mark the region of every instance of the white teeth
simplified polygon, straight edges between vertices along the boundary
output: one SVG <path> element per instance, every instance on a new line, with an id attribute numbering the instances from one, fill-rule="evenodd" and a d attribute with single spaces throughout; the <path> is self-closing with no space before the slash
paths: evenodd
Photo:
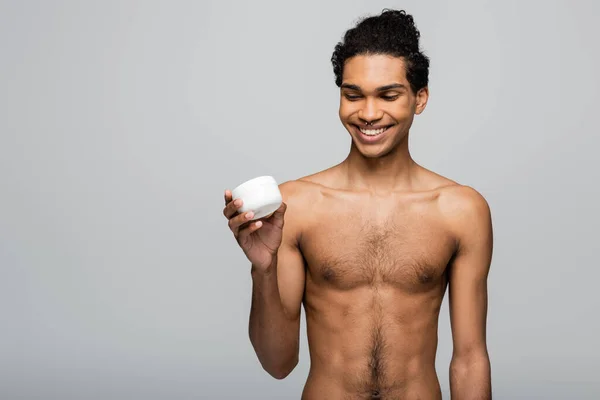
<path id="1" fill-rule="evenodd" d="M 374 136 L 382 133 L 388 128 L 383 128 L 375 130 L 369 130 L 361 128 L 359 128 L 362 133 L 369 136 Z"/>

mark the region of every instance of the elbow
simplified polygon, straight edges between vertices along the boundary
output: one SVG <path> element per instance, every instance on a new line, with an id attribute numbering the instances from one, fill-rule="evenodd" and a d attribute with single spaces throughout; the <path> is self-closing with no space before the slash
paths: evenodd
<path id="1" fill-rule="evenodd" d="M 475 351 L 464 354 L 455 354 L 451 360 L 450 369 L 450 380 L 451 398 L 489 400 L 492 398 L 491 377 L 491 369 L 489 357 L 485 351 Z"/>
<path id="2" fill-rule="evenodd" d="M 261 345 L 261 341 L 254 335 L 250 331 L 250 341 L 254 349 L 258 359 L 263 369 L 275 379 L 281 380 L 287 377 L 295 368 L 299 361 L 299 351 L 298 340 L 289 345 L 280 344 L 276 346 L 267 346 Z"/>
<path id="3" fill-rule="evenodd" d="M 278 380 L 281 380 L 287 377 L 294 369 L 298 363 L 298 355 L 295 355 L 287 360 L 282 360 L 277 363 L 272 363 L 268 366 L 266 363 L 262 363 L 263 369 L 268 373 L 274 378 Z"/>
<path id="4" fill-rule="evenodd" d="M 468 373 L 469 371 L 481 369 L 490 369 L 490 363 L 489 356 L 486 349 L 482 348 L 466 352 L 454 353 L 450 365 L 450 370 L 452 374 L 462 375 Z"/>

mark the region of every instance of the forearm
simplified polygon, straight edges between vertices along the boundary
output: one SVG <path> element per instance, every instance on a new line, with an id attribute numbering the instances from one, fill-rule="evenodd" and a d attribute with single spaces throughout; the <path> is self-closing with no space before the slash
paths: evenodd
<path id="1" fill-rule="evenodd" d="M 293 318 L 287 315 L 282 305 L 277 280 L 276 259 L 273 265 L 267 272 L 260 272 L 253 269 L 252 274 L 253 285 L 252 300 L 249 325 L 249 333 L 251 342 L 261 363 L 266 371 L 276 378 L 280 379 L 288 375 L 298 362 L 298 339 L 299 322 L 297 318 Z"/>
<path id="2" fill-rule="evenodd" d="M 486 351 L 480 353 L 457 357 L 453 357 L 450 366 L 450 378 L 451 400 L 492 400 L 491 383 L 491 368 L 489 358 Z"/>

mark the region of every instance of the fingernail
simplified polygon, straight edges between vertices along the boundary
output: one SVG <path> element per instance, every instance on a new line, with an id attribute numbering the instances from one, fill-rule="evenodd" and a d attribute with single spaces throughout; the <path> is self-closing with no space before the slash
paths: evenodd
<path id="1" fill-rule="evenodd" d="M 239 205 L 240 207 L 242 203 L 241 199 L 236 199 L 234 202 L 235 205 L 239 207 Z"/>
<path id="2" fill-rule="evenodd" d="M 254 213 L 252 212 L 250 212 L 246 214 L 246 219 L 251 219 L 254 215 Z"/>

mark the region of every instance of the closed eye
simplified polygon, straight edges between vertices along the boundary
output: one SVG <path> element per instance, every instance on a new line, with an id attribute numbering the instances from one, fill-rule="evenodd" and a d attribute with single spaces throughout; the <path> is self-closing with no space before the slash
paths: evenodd
<path id="1" fill-rule="evenodd" d="M 349 101 L 353 101 L 357 100 L 363 96 L 358 95 L 354 95 L 350 94 L 345 93 L 347 94 L 344 94 L 345 98 L 349 100 Z"/>
<path id="2" fill-rule="evenodd" d="M 399 94 L 395 94 L 397 95 L 393 95 L 381 96 L 382 99 L 388 101 L 392 101 L 396 100 L 399 96 Z"/>

